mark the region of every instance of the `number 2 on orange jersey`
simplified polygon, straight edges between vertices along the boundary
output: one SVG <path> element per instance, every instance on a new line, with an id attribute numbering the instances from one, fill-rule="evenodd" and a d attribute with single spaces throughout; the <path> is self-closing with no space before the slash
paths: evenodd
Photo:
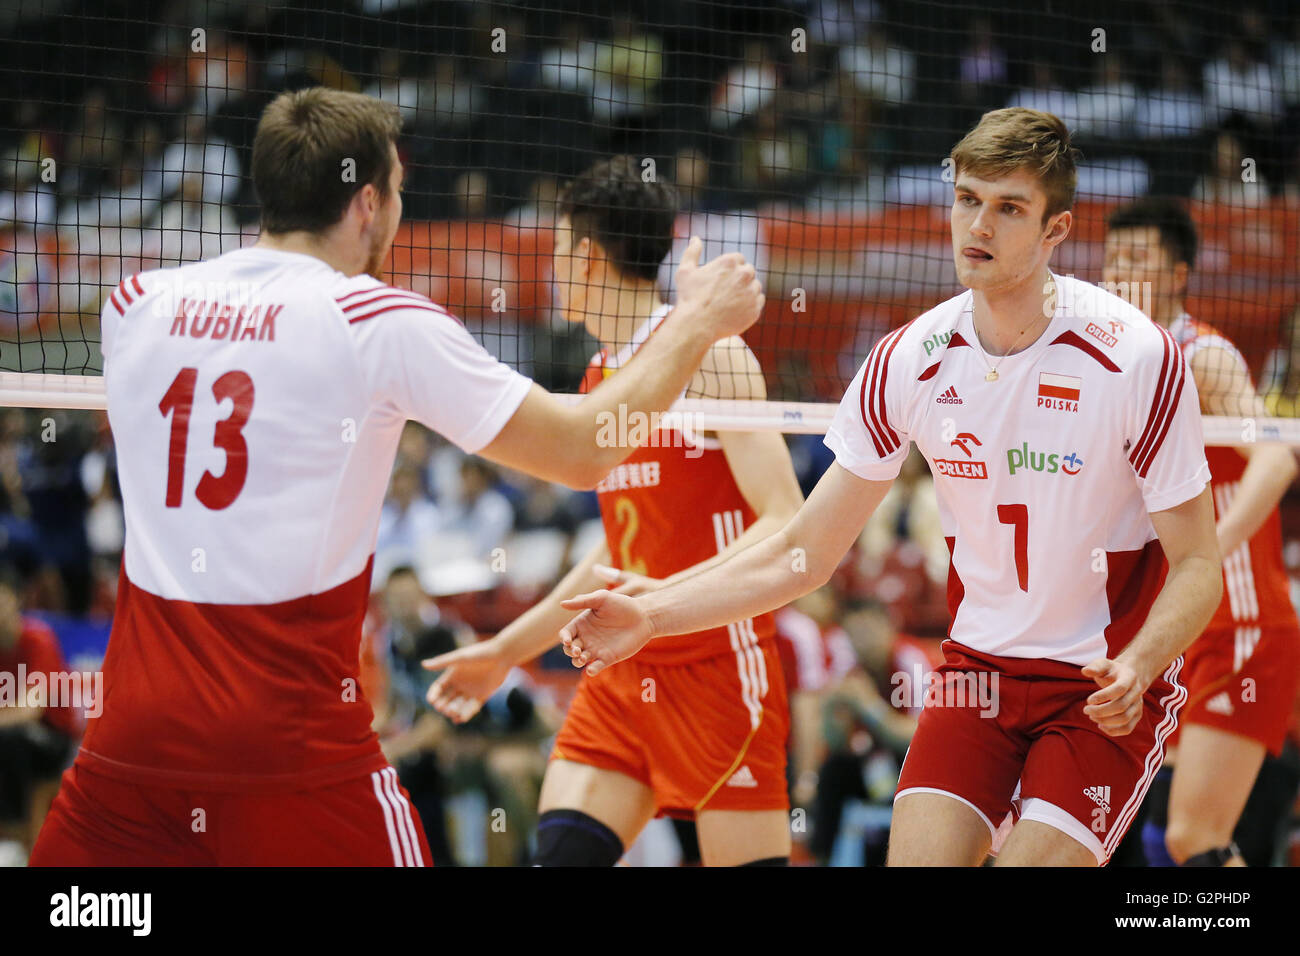
<path id="1" fill-rule="evenodd" d="M 617 499 L 615 505 L 615 517 L 623 529 L 619 544 L 620 566 L 622 570 L 643 575 L 647 574 L 647 569 L 643 560 L 633 558 L 631 554 L 632 545 L 639 531 L 639 515 L 635 505 L 628 497 L 624 496 Z"/>

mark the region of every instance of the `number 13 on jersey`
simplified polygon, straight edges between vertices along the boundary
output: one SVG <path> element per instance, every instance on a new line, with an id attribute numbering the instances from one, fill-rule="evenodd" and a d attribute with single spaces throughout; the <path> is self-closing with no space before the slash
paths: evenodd
<path id="1" fill-rule="evenodd" d="M 254 386 L 247 373 L 234 369 L 218 377 L 212 386 L 212 393 L 217 404 L 229 397 L 233 403 L 230 415 L 216 422 L 212 444 L 226 452 L 226 467 L 220 477 L 206 470 L 196 489 L 196 498 L 209 509 L 221 510 L 233 503 L 243 488 L 248 472 L 248 448 L 241 431 L 251 415 L 254 398 Z M 193 407 L 198 369 L 186 366 L 180 370 L 159 403 L 159 410 L 164 417 L 171 416 L 165 505 L 170 508 L 181 507 L 184 488 L 184 474 L 190 416 Z"/>

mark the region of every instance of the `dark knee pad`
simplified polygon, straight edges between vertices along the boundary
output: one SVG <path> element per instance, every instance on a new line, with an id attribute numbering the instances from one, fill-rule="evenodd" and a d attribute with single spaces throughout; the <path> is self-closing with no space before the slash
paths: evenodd
<path id="1" fill-rule="evenodd" d="M 785 867 L 789 866 L 789 857 L 772 857 L 752 861 L 739 865 L 743 867 Z"/>
<path id="2" fill-rule="evenodd" d="M 534 866 L 576 866 L 607 867 L 615 865 L 624 853 L 624 847 L 618 836 L 607 826 L 589 815 L 577 810 L 562 809 L 547 811 L 540 816 L 537 828 L 537 849 L 534 859 Z"/>
<path id="3" fill-rule="evenodd" d="M 1167 827 L 1168 815 L 1168 808 L 1173 771 L 1171 767 L 1162 767 L 1155 776 L 1149 788 L 1145 801 L 1147 808 L 1147 822 L 1156 826 L 1163 830 Z"/>
<path id="4" fill-rule="evenodd" d="M 1143 826 L 1141 833 L 1141 840 L 1144 854 L 1148 866 L 1155 867 L 1172 867 L 1178 865 L 1169 853 L 1165 839 L 1166 835 L 1165 827 L 1156 825 L 1148 820 Z"/>
<path id="5" fill-rule="evenodd" d="M 1231 843 L 1227 846 L 1212 849 L 1190 857 L 1181 865 L 1185 867 L 1224 867 L 1228 862 L 1236 857 L 1240 856 L 1240 852 L 1235 843 Z"/>

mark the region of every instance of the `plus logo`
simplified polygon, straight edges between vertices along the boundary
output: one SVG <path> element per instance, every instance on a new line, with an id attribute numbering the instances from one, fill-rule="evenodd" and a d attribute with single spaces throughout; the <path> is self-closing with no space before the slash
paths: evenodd
<path id="1" fill-rule="evenodd" d="M 1065 474 L 1070 475 L 1078 474 L 1083 465 L 1083 460 L 1074 453 L 1072 453 L 1062 460 L 1061 469 Z"/>
<path id="2" fill-rule="evenodd" d="M 1050 474 L 1063 473 L 1069 476 L 1077 475 L 1081 470 L 1084 463 L 1083 459 L 1073 452 L 1067 455 L 1037 452 L 1030 449 L 1027 443 L 1022 443 L 1021 448 L 1012 448 L 1007 451 L 1007 459 L 1009 474 L 1013 476 L 1019 471 L 1030 470 Z"/>

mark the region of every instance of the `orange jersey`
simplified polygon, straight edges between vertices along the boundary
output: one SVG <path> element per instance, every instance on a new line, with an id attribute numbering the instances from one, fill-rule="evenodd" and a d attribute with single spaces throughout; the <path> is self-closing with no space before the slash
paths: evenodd
<path id="1" fill-rule="evenodd" d="M 686 436 L 676 429 L 662 429 L 646 434 L 646 443 L 602 480 L 596 489 L 612 563 L 617 568 L 662 579 L 719 554 L 756 519 L 737 484 L 718 440 Z M 771 613 L 730 625 L 696 633 L 656 638 L 636 655 L 644 662 L 662 665 L 690 662 L 722 654 L 742 654 L 744 649 L 775 638 L 775 627 Z M 633 344 L 612 358 L 603 350 L 592 359 L 581 389 L 586 393 L 621 366 L 667 314 L 667 307 L 661 307 L 634 337 Z M 637 421 L 627 423 L 627 437 L 635 437 Z"/>
<path id="2" fill-rule="evenodd" d="M 1279 509 L 1275 506 L 1263 524 L 1249 540 L 1229 554 L 1223 556 L 1224 596 L 1207 630 L 1230 631 L 1245 625 L 1258 638 L 1258 629 L 1282 626 L 1296 627 L 1296 615 L 1289 596 L 1288 581 L 1282 554 L 1282 539 Z M 1248 460 L 1232 447 L 1207 447 L 1206 454 L 1211 473 L 1211 484 L 1216 520 L 1220 520 L 1231 504 Z M 1183 313 L 1168 328 L 1189 363 L 1196 351 L 1208 347 L 1222 348 L 1229 352 L 1249 375 L 1244 358 L 1232 343 L 1213 328 Z M 1248 657 L 1252 649 L 1243 647 L 1239 652 Z"/>

